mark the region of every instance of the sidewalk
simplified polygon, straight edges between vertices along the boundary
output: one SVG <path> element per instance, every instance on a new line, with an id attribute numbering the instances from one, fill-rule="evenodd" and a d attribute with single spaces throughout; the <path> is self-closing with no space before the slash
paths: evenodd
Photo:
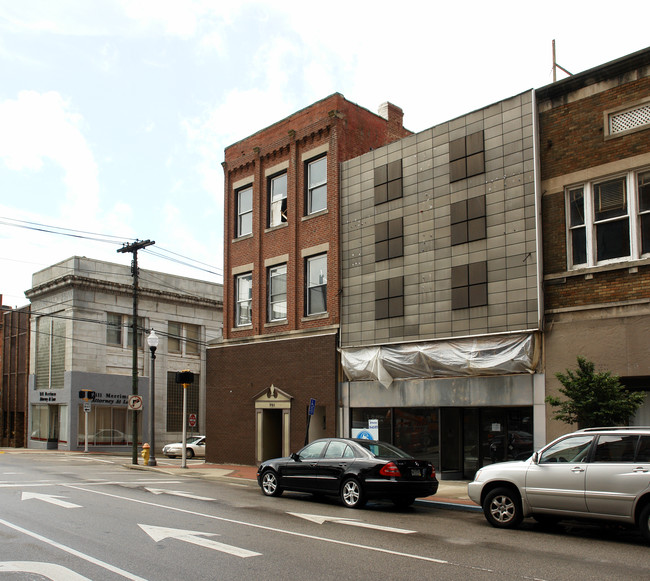
<path id="1" fill-rule="evenodd" d="M 209 480 L 230 479 L 242 479 L 250 481 L 256 484 L 257 467 L 242 465 L 222 465 L 205 463 L 201 464 L 192 464 L 184 469 L 178 466 L 166 465 L 159 462 L 158 466 L 151 466 L 128 464 L 124 464 L 125 468 L 137 470 L 150 470 L 180 477 L 191 477 Z M 433 496 L 419 499 L 415 503 L 433 504 L 441 508 L 457 510 L 480 511 L 480 507 L 470 500 L 467 494 L 467 481 L 460 481 L 440 480 L 437 493 Z"/>

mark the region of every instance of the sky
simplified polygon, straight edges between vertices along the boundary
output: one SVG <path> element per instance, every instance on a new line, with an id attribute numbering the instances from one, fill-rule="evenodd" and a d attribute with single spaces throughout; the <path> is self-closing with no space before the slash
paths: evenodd
<path id="1" fill-rule="evenodd" d="M 129 265 L 133 255 L 117 251 L 137 239 L 156 241 L 137 255 L 140 268 L 223 283 L 223 162 L 224 148 L 335 92 L 374 112 L 387 100 L 404 109 L 404 126 L 415 133 L 530 89 L 553 82 L 552 43 L 555 39 L 557 63 L 574 74 L 648 47 L 648 1 L 501 1 L 329 0 L 326 4 L 293 0 L 224 2 L 219 0 L 0 0 L 0 291 L 5 306 L 23 306 L 35 272 L 75 255 Z"/>

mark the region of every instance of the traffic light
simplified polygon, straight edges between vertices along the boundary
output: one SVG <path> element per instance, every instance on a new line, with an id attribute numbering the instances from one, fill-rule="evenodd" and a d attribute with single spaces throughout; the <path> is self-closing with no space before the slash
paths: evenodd
<path id="1" fill-rule="evenodd" d="M 184 370 L 176 373 L 176 383 L 181 384 L 192 384 L 194 380 L 194 373 L 188 370 Z"/>
<path id="2" fill-rule="evenodd" d="M 88 389 L 84 389 L 79 391 L 79 398 L 84 400 L 85 401 L 92 401 L 94 400 L 96 395 L 94 391 Z"/>

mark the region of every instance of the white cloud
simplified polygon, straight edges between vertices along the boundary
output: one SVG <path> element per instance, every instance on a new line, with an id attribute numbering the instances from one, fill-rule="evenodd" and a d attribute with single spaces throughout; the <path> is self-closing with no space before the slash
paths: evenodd
<path id="1" fill-rule="evenodd" d="M 66 203 L 67 209 L 84 218 L 94 215 L 97 209 L 99 189 L 97 175 L 97 164 L 82 132 L 83 118 L 71 110 L 70 104 L 57 92 L 40 93 L 33 91 L 21 91 L 16 99 L 0 102 L 0 157 L 11 171 L 38 171 L 42 169 L 44 160 L 49 159 L 63 169 L 66 189 Z"/>

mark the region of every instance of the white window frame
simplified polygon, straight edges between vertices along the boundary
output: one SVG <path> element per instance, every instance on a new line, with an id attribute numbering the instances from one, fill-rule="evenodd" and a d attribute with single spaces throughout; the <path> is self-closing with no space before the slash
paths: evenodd
<path id="1" fill-rule="evenodd" d="M 235 312 L 235 327 L 247 327 L 252 325 L 252 273 L 248 272 L 235 277 L 235 301 L 236 305 Z M 248 283 L 246 288 L 241 284 L 245 281 Z M 242 296 L 242 291 L 248 291 L 246 296 Z"/>
<path id="2" fill-rule="evenodd" d="M 287 263 L 268 267 L 268 322 L 282 321 L 287 319 Z M 275 288 L 283 278 L 284 282 L 284 288 Z"/>
<path id="3" fill-rule="evenodd" d="M 269 227 L 275 227 L 287 222 L 287 192 L 288 184 L 287 173 L 285 172 L 269 179 Z M 284 183 L 284 188 L 278 190 L 277 185 L 281 184 L 282 180 Z M 284 200 L 284 213 L 282 210 Z"/>
<path id="4" fill-rule="evenodd" d="M 115 327 L 115 324 L 108 321 L 111 317 L 119 317 L 121 322 L 118 335 L 119 343 L 111 342 L 108 341 L 108 331 L 107 334 L 107 345 L 119 348 L 132 348 L 132 338 L 133 334 L 132 315 L 129 315 L 117 313 L 107 313 L 107 326 L 108 325 Z M 145 319 L 142 317 L 138 317 L 138 349 L 143 349 L 145 341 L 144 339 Z"/>
<path id="5" fill-rule="evenodd" d="M 313 214 L 327 209 L 327 154 L 307 162 L 307 214 Z M 312 169 L 317 164 L 324 163 L 325 164 L 324 179 L 317 181 L 312 176 Z M 324 187 L 324 205 L 316 207 L 314 205 L 314 194 L 318 191 Z"/>
<path id="6" fill-rule="evenodd" d="M 236 237 L 238 238 L 252 234 L 253 193 L 253 189 L 252 185 L 240 189 L 236 191 L 237 217 L 237 225 Z M 248 207 L 241 202 L 244 195 L 250 195 L 250 203 Z"/>
<path id="7" fill-rule="evenodd" d="M 201 329 L 199 325 L 177 322 L 179 321 L 168 321 L 168 354 L 187 356 L 196 356 L 200 355 L 200 345 Z M 171 349 L 171 340 L 178 341 L 178 349 Z M 177 327 L 178 333 L 175 333 L 172 326 Z M 196 337 L 192 337 L 192 331 L 196 331 Z"/>
<path id="8" fill-rule="evenodd" d="M 642 254 L 641 225 L 641 216 L 650 213 L 650 210 L 644 211 L 639 211 L 639 194 L 638 181 L 640 175 L 650 172 L 650 168 L 644 168 L 616 174 L 573 185 L 565 188 L 566 237 L 567 241 L 567 263 L 569 270 L 593 267 L 610 264 L 622 263 L 649 257 L 650 253 Z M 597 237 L 598 226 L 627 219 L 629 235 L 629 255 L 600 260 L 598 260 Z M 624 180 L 626 200 L 626 213 L 599 221 L 595 219 L 595 205 L 594 198 L 597 185 L 618 179 Z M 584 224 L 571 225 L 571 193 L 581 189 L 583 193 L 583 202 Z M 585 232 L 586 244 L 586 263 L 574 263 L 573 256 L 573 241 L 574 233 L 584 228 Z"/>
<path id="9" fill-rule="evenodd" d="M 327 313 L 327 253 L 311 256 L 306 258 L 306 315 L 309 316 Z M 323 295 L 324 297 L 324 310 L 313 310 L 311 297 L 313 289 L 320 289 L 318 288 L 324 289 Z M 324 279 L 317 282 L 312 280 L 312 269 L 314 264 L 323 259 L 325 260 L 324 269 L 320 270 L 319 277 L 323 277 Z"/>

